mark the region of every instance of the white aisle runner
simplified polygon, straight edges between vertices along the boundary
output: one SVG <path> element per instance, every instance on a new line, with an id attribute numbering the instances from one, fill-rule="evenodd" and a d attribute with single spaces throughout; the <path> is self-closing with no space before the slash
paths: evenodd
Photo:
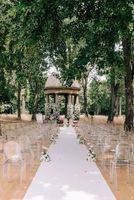
<path id="1" fill-rule="evenodd" d="M 42 162 L 32 182 L 27 191 L 23 200 L 117 200 L 112 193 L 104 179 L 95 163 L 86 160 L 87 156 L 87 150 L 84 145 L 80 145 L 76 137 L 74 128 L 70 127 L 62 127 L 60 131 L 59 137 L 56 144 L 52 144 L 48 152 L 51 158 L 51 162 Z"/>

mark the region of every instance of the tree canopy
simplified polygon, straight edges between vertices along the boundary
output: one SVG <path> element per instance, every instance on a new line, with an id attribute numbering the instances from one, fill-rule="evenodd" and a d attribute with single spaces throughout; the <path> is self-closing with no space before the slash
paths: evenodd
<path id="1" fill-rule="evenodd" d="M 13 92 L 14 88 L 9 85 L 10 84 L 7 80 L 7 74 L 14 74 L 14 78 L 18 84 L 18 107 L 20 107 L 20 98 L 21 90 L 29 81 L 30 88 L 34 87 L 33 91 L 37 91 L 35 96 L 39 93 L 40 89 L 37 90 L 38 81 L 42 79 L 41 83 L 43 84 L 44 80 L 44 72 L 50 67 L 49 59 L 52 63 L 60 71 L 62 79 L 70 86 L 72 80 L 76 78 L 80 80 L 89 72 L 91 68 L 96 68 L 99 74 L 108 74 L 111 79 L 111 88 L 110 113 L 111 113 L 115 104 L 118 94 L 116 90 L 118 85 L 120 91 L 124 85 L 125 97 L 125 113 L 126 117 L 124 126 L 127 131 L 133 129 L 133 92 L 134 54 L 134 42 L 133 44 L 134 34 L 133 28 L 134 20 L 134 7 L 133 0 L 120 0 L 116 1 L 104 0 L 97 1 L 93 0 L 89 1 L 85 0 L 65 0 L 61 1 L 57 0 L 35 0 L 31 1 L 23 0 L 2 0 L 0 4 L 1 13 L 0 14 L 0 53 L 1 89 L 3 92 L 0 97 L 2 101 L 8 101 L 8 98 L 12 98 L 12 92 L 7 91 L 6 88 L 10 88 Z M 86 95 L 86 84 L 85 87 L 85 93 L 82 93 Z M 112 116 L 108 118 L 112 121 Z M 85 106 L 87 101 L 85 98 Z M 114 112 L 110 115 L 113 116 Z"/>

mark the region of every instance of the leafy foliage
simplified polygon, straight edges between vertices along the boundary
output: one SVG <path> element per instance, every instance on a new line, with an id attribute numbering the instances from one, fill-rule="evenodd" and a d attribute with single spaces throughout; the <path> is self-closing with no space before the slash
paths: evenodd
<path id="1" fill-rule="evenodd" d="M 126 110 L 126 115 L 125 126 L 129 131 L 133 126 L 133 90 L 132 90 L 134 67 L 134 61 L 133 52 L 134 47 L 133 42 L 134 36 L 133 32 L 134 16 L 134 9 L 133 0 L 123 0 L 114 1 L 109 0 L 105 1 L 69 0 L 65 0 L 61 1 L 57 0 L 28 0 L 13 0 L 1 0 L 0 5 L 0 24 L 1 28 L 0 33 L 0 69 L 1 73 L 0 77 L 1 91 L 0 101 L 4 102 L 9 102 L 13 98 L 12 94 L 14 89 L 7 80 L 6 74 L 15 74 L 16 85 L 19 85 L 18 96 L 18 102 L 19 100 L 19 94 L 23 88 L 29 87 L 31 98 L 36 95 L 36 102 L 33 103 L 34 110 L 37 111 L 37 105 L 42 94 L 42 90 L 41 88 L 44 83 L 44 71 L 46 72 L 50 65 L 49 61 L 51 60 L 52 64 L 59 70 L 64 83 L 70 86 L 74 78 L 82 79 L 84 74 L 88 72 L 91 66 L 97 68 L 99 74 L 108 74 L 112 82 L 113 76 L 110 75 L 112 68 L 115 72 L 115 82 L 120 85 L 120 88 L 124 85 L 123 78 L 125 82 Z M 120 50 L 115 48 L 118 45 L 122 46 Z M 97 101 L 100 104 L 101 94 Z M 122 89 L 120 89 L 120 93 L 122 93 Z"/>

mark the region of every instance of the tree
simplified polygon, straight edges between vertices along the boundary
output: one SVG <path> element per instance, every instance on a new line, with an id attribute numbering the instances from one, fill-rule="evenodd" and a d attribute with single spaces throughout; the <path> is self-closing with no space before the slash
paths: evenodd
<path id="1" fill-rule="evenodd" d="M 9 26 L 6 36 L 6 44 L 14 43 L 13 53 L 16 57 L 16 52 L 19 51 L 25 58 L 25 51 L 33 46 L 38 44 L 45 53 L 49 52 L 49 57 L 56 57 L 58 63 L 59 62 L 60 67 L 64 65 L 62 69 L 66 69 L 67 59 L 71 63 L 66 77 L 71 77 L 76 71 L 77 77 L 81 77 L 81 72 L 86 71 L 86 65 L 94 65 L 98 66 L 100 62 L 104 61 L 108 52 L 112 52 L 116 44 L 121 43 L 123 48 L 122 51 L 124 59 L 125 78 L 126 114 L 125 124 L 124 125 L 125 129 L 130 131 L 133 127 L 133 93 L 132 89 L 133 77 L 133 65 L 134 61 L 132 56 L 133 52 L 132 44 L 133 34 L 133 1 L 131 0 L 124 1 L 120 0 L 115 5 L 115 1 L 94 1 L 80 0 L 68 1 L 64 0 L 61 2 L 57 0 L 54 1 L 50 0 L 46 1 L 42 0 L 34 1 L 18 0 L 20 1 L 2 1 L 2 10 L 4 10 L 5 20 L 8 22 Z M 67 57 L 66 41 L 70 41 L 71 38 L 73 46 L 78 46 L 80 41 L 84 41 L 84 47 L 81 45 L 79 51 L 73 60 L 71 56 Z M 71 52 L 70 47 L 67 52 Z"/>
<path id="2" fill-rule="evenodd" d="M 133 18 L 133 12 L 134 8 L 132 0 L 124 1 L 120 0 L 117 2 L 115 7 L 115 1 L 98 1 L 97 2 L 91 1 L 67 2 L 66 3 L 67 8 L 66 11 L 72 19 L 75 15 L 75 19 L 70 25 L 70 30 L 72 30 L 73 37 L 76 42 L 81 38 L 86 38 L 86 49 L 89 53 L 87 57 L 85 56 L 84 62 L 87 61 L 87 64 L 92 57 L 92 61 L 96 57 L 100 58 L 103 52 L 107 53 L 110 48 L 112 50 L 115 44 L 122 42 L 124 61 L 125 76 L 125 80 L 126 112 L 126 117 L 124 126 L 126 130 L 132 131 L 130 130 L 133 129 L 133 93 L 132 89 L 133 77 L 133 64 L 132 49 Z M 92 46 L 92 54 L 90 50 Z"/>
<path id="3" fill-rule="evenodd" d="M 37 70 L 37 67 L 36 68 L 35 67 L 33 71 L 33 67 L 30 74 L 29 72 L 29 78 L 30 92 L 30 96 L 34 97 L 33 98 L 33 102 L 32 109 L 31 114 L 32 112 L 32 120 L 36 120 L 36 116 L 38 105 L 39 102 L 41 97 L 42 93 L 44 93 L 44 91 L 45 79 L 44 79 L 42 71 L 41 71 L 42 69 L 40 68 L 40 72 L 38 68 Z"/>
<path id="4" fill-rule="evenodd" d="M 87 94 L 87 90 L 88 80 L 89 72 L 85 73 L 83 73 L 82 80 L 83 95 L 84 99 L 84 110 L 85 116 L 89 117 L 88 116 L 88 105 Z"/>
<path id="5" fill-rule="evenodd" d="M 81 76 L 82 87 L 83 93 L 83 109 L 86 117 L 88 117 L 88 90 L 89 80 L 89 76 L 91 73 L 91 71 L 96 67 L 92 66 L 88 66 L 87 64 L 87 71 L 83 72 Z"/>
<path id="6" fill-rule="evenodd" d="M 39 98 L 40 88 L 39 82 L 42 82 L 40 78 L 44 76 L 43 75 L 40 69 L 40 65 L 42 64 L 42 60 L 44 60 L 46 55 L 43 53 L 50 54 L 54 51 L 53 50 L 61 43 L 58 41 L 61 41 L 59 35 L 61 22 L 57 12 L 57 5 L 53 2 L 47 3 L 41 0 L 37 1 L 28 2 L 24 0 L 17 1 L 3 1 L 2 4 L 3 17 L 4 19 L 2 23 L 7 22 L 8 24 L 6 38 L 5 36 L 4 41 L 7 51 L 7 57 L 12 59 L 12 66 L 16 73 L 16 80 L 18 84 L 18 117 L 21 118 L 21 111 L 20 107 L 21 101 L 20 97 L 21 95 L 21 88 L 25 87 L 25 84 L 30 78 L 32 79 L 30 83 L 35 98 L 33 106 L 33 120 L 35 117 L 35 115 Z M 32 78 L 27 75 L 31 70 L 35 73 L 37 73 L 37 77 L 32 74 Z M 34 58 L 31 62 L 31 55 L 34 50 Z M 9 62 L 6 64 L 9 65 Z M 33 82 L 34 79 L 35 85 Z M 11 59 L 7 59 L 8 61 Z M 52 17 L 55 16 L 55 18 Z"/>
<path id="7" fill-rule="evenodd" d="M 90 103 L 90 107 L 89 111 L 94 111 L 94 113 L 98 115 L 99 114 L 107 115 L 109 111 L 109 107 L 110 91 L 109 93 L 110 84 L 105 80 L 101 80 L 100 77 L 94 77 L 91 82 L 90 84 L 89 93 Z"/>
<path id="8" fill-rule="evenodd" d="M 107 122 L 113 122 L 114 117 L 116 113 L 117 97 L 122 94 L 121 93 L 120 91 L 123 90 L 124 82 L 124 76 L 123 59 L 120 51 L 116 51 L 115 49 L 111 52 L 110 53 L 110 57 L 113 59 L 107 58 L 107 63 L 110 67 L 109 66 L 110 70 L 109 76 L 111 88 L 110 98 L 110 102 L 108 118 Z"/>

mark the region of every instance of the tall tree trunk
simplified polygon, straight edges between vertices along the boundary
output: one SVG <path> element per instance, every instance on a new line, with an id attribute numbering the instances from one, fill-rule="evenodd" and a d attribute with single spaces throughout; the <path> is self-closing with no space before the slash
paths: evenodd
<path id="1" fill-rule="evenodd" d="M 39 97 L 37 93 L 35 96 L 34 103 L 32 111 L 32 120 L 36 120 L 37 107 L 38 105 Z"/>
<path id="2" fill-rule="evenodd" d="M 110 105 L 108 117 L 107 122 L 108 122 L 112 123 L 115 115 L 116 110 L 115 106 L 117 95 L 118 90 L 119 86 L 118 84 L 115 84 L 115 71 L 113 66 L 111 69 L 111 88 L 110 101 Z"/>
<path id="3" fill-rule="evenodd" d="M 87 102 L 87 88 L 88 80 L 88 76 L 85 75 L 82 80 L 83 93 L 84 103 L 84 107 L 83 105 L 85 117 L 86 115 L 88 118 L 88 110 L 87 105 L 88 107 Z"/>
<path id="4" fill-rule="evenodd" d="M 21 85 L 22 84 L 18 83 L 18 90 L 17 103 L 18 115 L 17 113 L 18 117 L 17 115 L 18 119 L 21 119 Z"/>
<path id="5" fill-rule="evenodd" d="M 119 116 L 121 116 L 121 107 L 122 97 L 118 96 L 117 99 L 116 111 L 116 115 Z"/>
<path id="6" fill-rule="evenodd" d="M 111 121 L 112 123 L 114 118 L 115 112 L 115 95 L 114 86 L 112 83 L 111 88 L 110 101 L 110 107 L 107 121 L 111 123 Z"/>
<path id="7" fill-rule="evenodd" d="M 32 121 L 36 121 L 37 119 L 36 118 L 37 108 L 39 100 L 38 87 L 38 81 L 35 81 L 34 95 L 34 102 L 32 110 Z"/>
<path id="8" fill-rule="evenodd" d="M 96 115 L 99 115 L 100 111 L 100 106 L 98 102 L 96 105 Z"/>
<path id="9" fill-rule="evenodd" d="M 122 41 L 123 47 L 124 62 L 125 66 L 125 95 L 126 103 L 125 112 L 125 116 L 124 129 L 127 131 L 131 131 L 133 128 L 133 66 L 131 60 L 131 40 L 128 36 L 128 38 L 126 38 Z"/>
<path id="10" fill-rule="evenodd" d="M 122 97 L 119 97 L 119 106 L 118 115 L 121 116 L 122 114 Z"/>

